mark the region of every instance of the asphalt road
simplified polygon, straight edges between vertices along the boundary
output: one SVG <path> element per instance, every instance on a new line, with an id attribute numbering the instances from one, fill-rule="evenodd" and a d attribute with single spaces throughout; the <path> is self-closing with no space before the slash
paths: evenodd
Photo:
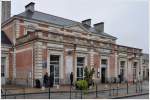
<path id="1" fill-rule="evenodd" d="M 125 99 L 149 99 L 149 95 L 148 94 L 146 95 L 136 96 L 124 98 Z"/>

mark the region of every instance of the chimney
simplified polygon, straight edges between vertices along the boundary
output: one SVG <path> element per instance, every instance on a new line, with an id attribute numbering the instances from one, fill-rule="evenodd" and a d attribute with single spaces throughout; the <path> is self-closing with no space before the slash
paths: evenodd
<path id="1" fill-rule="evenodd" d="M 87 28 L 90 28 L 91 26 L 91 19 L 87 19 L 82 21 L 82 25 Z"/>
<path id="2" fill-rule="evenodd" d="M 34 7 L 35 3 L 33 2 L 31 2 L 25 6 L 25 11 L 29 11 L 33 13 L 34 11 Z"/>
<path id="3" fill-rule="evenodd" d="M 104 32 L 104 22 L 102 22 L 94 24 L 94 27 L 97 32 Z"/>

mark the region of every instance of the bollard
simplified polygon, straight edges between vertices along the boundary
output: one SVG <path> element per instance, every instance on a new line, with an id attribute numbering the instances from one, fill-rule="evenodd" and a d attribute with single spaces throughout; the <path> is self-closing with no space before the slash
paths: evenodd
<path id="1" fill-rule="evenodd" d="M 97 91 L 97 83 L 96 86 L 96 98 L 98 98 Z"/>
<path id="2" fill-rule="evenodd" d="M 49 100 L 50 98 L 50 86 L 49 88 Z"/>

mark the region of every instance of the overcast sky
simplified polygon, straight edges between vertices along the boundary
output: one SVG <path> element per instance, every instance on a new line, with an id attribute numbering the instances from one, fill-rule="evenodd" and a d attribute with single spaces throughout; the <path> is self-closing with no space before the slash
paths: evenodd
<path id="1" fill-rule="evenodd" d="M 85 19 L 90 18 L 92 19 L 92 24 L 98 23 L 103 21 L 105 26 L 105 32 L 110 34 L 118 38 L 117 43 L 122 45 L 129 46 L 130 46 L 143 49 L 143 53 L 144 52 L 148 53 L 149 50 L 148 45 L 148 0 L 12 0 L 12 10 L 11 15 L 15 15 L 24 11 L 25 10 L 24 6 L 30 2 L 35 2 L 35 9 L 39 11 L 58 16 L 66 18 L 77 21 L 81 21 Z"/>

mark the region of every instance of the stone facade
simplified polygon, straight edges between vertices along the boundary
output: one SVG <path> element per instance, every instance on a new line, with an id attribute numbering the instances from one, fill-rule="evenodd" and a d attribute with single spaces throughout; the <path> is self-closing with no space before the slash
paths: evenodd
<path id="1" fill-rule="evenodd" d="M 35 79 L 39 79 L 43 83 L 43 77 L 46 72 L 48 72 L 49 76 L 52 72 L 56 75 L 54 84 L 69 84 L 69 76 L 72 71 L 74 75 L 74 81 L 84 77 L 83 67 L 94 68 L 95 72 L 93 79 L 98 80 L 98 82 L 107 82 L 111 79 L 116 78 L 120 75 L 122 76 L 122 82 L 127 81 L 131 81 L 135 80 L 140 79 L 141 71 L 141 57 L 142 51 L 141 49 L 124 46 L 116 44 L 116 39 L 112 38 L 109 35 L 108 37 L 102 34 L 95 34 L 90 31 L 80 23 L 75 24 L 67 26 L 62 26 L 49 23 L 42 21 L 31 19 L 27 19 L 19 16 L 15 16 L 10 18 L 7 22 L 3 23 L 2 30 L 5 31 L 7 36 L 8 36 L 15 46 L 13 50 L 13 54 L 14 59 L 10 58 L 13 63 L 12 65 L 13 72 L 8 76 L 15 78 L 17 84 L 27 84 L 33 87 L 35 83 Z M 104 25 L 102 22 L 100 25 Z M 12 33 L 10 35 L 10 29 Z"/>
<path id="2" fill-rule="evenodd" d="M 142 74 L 144 80 L 149 80 L 149 54 L 143 54 L 142 57 L 142 68 L 143 74 L 142 72 L 143 76 Z"/>

